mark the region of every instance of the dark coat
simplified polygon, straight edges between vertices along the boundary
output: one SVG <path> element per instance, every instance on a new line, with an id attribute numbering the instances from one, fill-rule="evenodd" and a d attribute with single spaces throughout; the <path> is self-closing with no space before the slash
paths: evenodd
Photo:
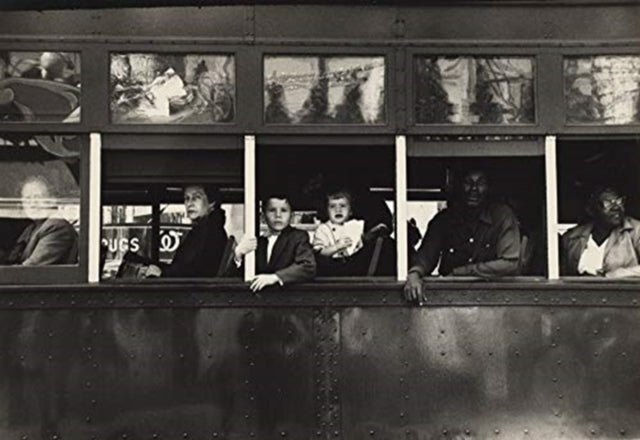
<path id="1" fill-rule="evenodd" d="M 260 237 L 258 241 L 256 259 L 257 273 L 274 273 L 282 280 L 283 284 L 308 281 L 314 279 L 316 272 L 316 263 L 314 255 L 307 232 L 290 227 L 286 227 L 279 235 L 273 247 L 271 257 L 269 262 L 267 262 L 267 237 Z"/>
<path id="2" fill-rule="evenodd" d="M 216 208 L 207 216 L 198 221 L 188 233 L 185 239 L 179 247 L 171 263 L 162 267 L 162 277 L 216 277 L 228 238 L 227 234 L 224 228 L 226 218 L 224 210 Z"/>
<path id="3" fill-rule="evenodd" d="M 59 264 L 76 264 L 78 260 L 78 235 L 73 226 L 66 219 L 54 218 L 34 222 L 27 226 L 18 239 L 9 257 L 8 264 L 19 264 L 27 266 L 35 266 Z"/>

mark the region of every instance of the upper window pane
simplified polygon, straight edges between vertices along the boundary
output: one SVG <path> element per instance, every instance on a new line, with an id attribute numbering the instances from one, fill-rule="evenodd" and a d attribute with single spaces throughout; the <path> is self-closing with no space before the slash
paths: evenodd
<path id="1" fill-rule="evenodd" d="M 640 122 L 639 86 L 640 80 L 640 56 L 588 56 L 586 57 L 565 57 L 564 62 L 564 81 L 567 122 L 577 124 L 635 124 Z"/>
<path id="2" fill-rule="evenodd" d="M 25 134 L 1 134 L 0 137 L 0 211 L 0 265 L 36 266 L 74 264 L 78 263 L 78 238 L 80 226 L 80 195 L 79 178 L 80 136 L 72 135 L 58 136 Z"/>
<path id="3" fill-rule="evenodd" d="M 422 56 L 415 59 L 415 116 L 417 124 L 459 124 L 463 125 L 484 124 L 531 124 L 535 122 L 535 115 L 533 81 L 533 59 L 524 57 L 452 57 L 442 56 Z"/>
<path id="4" fill-rule="evenodd" d="M 111 119 L 112 123 L 165 124 L 204 124 L 233 122 L 235 115 L 235 61 L 233 55 L 133 53 L 117 53 L 111 55 L 110 66 L 110 99 Z"/>
<path id="5" fill-rule="evenodd" d="M 382 124 L 386 121 L 385 110 L 385 64 L 383 56 L 266 56 L 264 62 L 264 102 L 265 122 L 269 124 Z"/>
<path id="6" fill-rule="evenodd" d="M 0 122 L 53 122 L 76 123 L 80 121 L 80 53 L 74 52 L 0 51 Z"/>

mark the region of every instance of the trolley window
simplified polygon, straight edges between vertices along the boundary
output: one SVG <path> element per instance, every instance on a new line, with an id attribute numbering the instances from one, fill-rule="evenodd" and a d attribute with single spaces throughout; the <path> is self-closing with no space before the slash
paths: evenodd
<path id="1" fill-rule="evenodd" d="M 579 276 L 583 279 L 637 279 L 640 275 L 640 217 L 639 169 L 640 157 L 640 144 L 637 139 L 600 138 L 596 139 L 560 139 L 557 144 L 558 176 L 558 211 L 560 242 L 560 262 L 561 276 Z"/>
<path id="2" fill-rule="evenodd" d="M 343 144 L 309 145 L 261 145 L 259 141 L 257 159 L 257 180 L 258 196 L 263 203 L 269 194 L 285 194 L 289 199 L 293 212 L 290 222 L 292 227 L 306 231 L 316 259 L 318 277 L 339 277 L 394 276 L 396 271 L 394 163 L 394 145 L 347 145 Z M 269 235 L 270 226 L 262 214 L 259 227 L 261 235 Z"/>
<path id="3" fill-rule="evenodd" d="M 538 138 L 513 140 L 502 138 L 484 139 L 419 137 L 411 139 L 408 151 L 408 206 L 409 270 L 423 275 L 465 276 L 492 278 L 521 275 L 543 276 L 546 272 L 544 171 L 543 148 Z"/>
<path id="4" fill-rule="evenodd" d="M 72 272 L 60 272 L 56 279 L 69 281 L 80 280 L 79 260 L 81 237 L 80 177 L 82 144 L 84 139 L 78 135 L 35 135 L 19 133 L 5 133 L 0 136 L 0 174 L 2 181 L 0 193 L 0 264 L 3 268 L 3 282 L 51 282 L 54 275 L 48 268 L 55 266 L 74 266 L 74 276 L 66 276 Z M 17 273 L 5 272 L 9 268 L 21 268 Z M 27 267 L 37 271 L 32 273 L 23 271 Z"/>
<path id="5" fill-rule="evenodd" d="M 240 276 L 232 264 L 234 246 L 243 234 L 244 214 L 242 179 L 242 151 L 234 147 L 203 150 L 192 150 L 193 146 L 203 141 L 202 137 L 191 140 L 189 136 L 180 136 L 184 149 L 105 150 L 104 157 L 102 256 L 102 279 L 124 278 L 131 279 L 156 278 L 224 278 Z M 153 144 L 153 136 L 135 137 L 141 144 Z"/>
<path id="6" fill-rule="evenodd" d="M 119 124 L 200 124 L 229 123 L 235 121 L 235 56 L 228 54 L 123 53 L 112 53 L 110 59 L 110 104 L 111 122 Z"/>
<path id="7" fill-rule="evenodd" d="M 483 124 L 506 125 L 535 123 L 534 76 L 534 60 L 530 57 L 493 57 L 417 56 L 415 60 L 414 82 L 415 86 L 415 119 L 418 124 L 458 124 L 462 125 Z"/>
<path id="8" fill-rule="evenodd" d="M 640 82 L 640 56 L 608 56 L 572 56 L 564 58 L 564 77 L 566 122 L 572 124 L 600 124 L 609 125 L 636 124 L 640 123 L 640 106 L 639 102 L 640 90 L 638 86 Z"/>
<path id="9" fill-rule="evenodd" d="M 264 121 L 268 124 L 385 124 L 387 118 L 385 112 L 385 58 L 381 56 L 266 56 L 264 60 Z"/>
<path id="10" fill-rule="evenodd" d="M 76 52 L 28 51 L 0 51 L 0 121 L 5 122 L 52 122 L 75 123 L 80 122 L 80 76 L 81 70 L 80 53 Z"/>

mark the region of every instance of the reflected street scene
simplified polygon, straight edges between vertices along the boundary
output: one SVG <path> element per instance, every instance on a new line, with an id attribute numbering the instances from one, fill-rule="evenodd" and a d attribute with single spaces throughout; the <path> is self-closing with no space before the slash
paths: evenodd
<path id="1" fill-rule="evenodd" d="M 435 56 L 431 57 L 417 57 L 415 61 L 415 121 L 420 124 L 459 124 L 463 125 L 482 124 L 531 124 L 535 122 L 533 77 L 534 77 L 532 58 L 496 57 L 489 58 Z"/>
<path id="2" fill-rule="evenodd" d="M 235 113 L 235 59 L 230 55 L 119 53 L 111 55 L 110 66 L 110 97 L 111 121 L 117 123 L 160 124 L 204 124 L 233 122 Z"/>
<path id="3" fill-rule="evenodd" d="M 80 70 L 80 52 L 40 52 L 0 51 L 0 122 L 51 122 L 76 123 L 80 122 Z"/>
<path id="4" fill-rule="evenodd" d="M 267 124 L 382 124 L 386 121 L 385 110 L 385 68 L 384 57 L 291 56 L 266 56 L 264 62 L 264 119 Z"/>

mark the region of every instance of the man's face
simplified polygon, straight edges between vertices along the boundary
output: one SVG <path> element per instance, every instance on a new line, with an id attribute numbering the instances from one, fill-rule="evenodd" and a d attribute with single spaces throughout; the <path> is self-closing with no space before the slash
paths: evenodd
<path id="1" fill-rule="evenodd" d="M 486 201 L 489 188 L 486 174 L 482 171 L 471 171 L 465 175 L 462 185 L 464 203 L 469 207 L 479 207 Z"/>
<path id="2" fill-rule="evenodd" d="M 604 191 L 599 196 L 594 209 L 594 220 L 602 225 L 607 226 L 616 227 L 622 225 L 624 217 L 625 209 L 624 205 L 625 201 L 624 197 L 614 191 Z"/>
<path id="3" fill-rule="evenodd" d="M 199 186 L 190 186 L 184 189 L 184 202 L 187 216 L 191 221 L 195 221 L 206 216 L 210 212 L 211 208 L 206 194 L 203 188 Z"/>
<path id="4" fill-rule="evenodd" d="M 351 212 L 351 208 L 349 200 L 345 197 L 338 197 L 336 198 L 329 198 L 328 203 L 327 209 L 329 218 L 332 223 L 341 225 L 345 223 L 350 218 Z"/>
<path id="5" fill-rule="evenodd" d="M 291 218 L 291 207 L 288 201 L 285 199 L 270 198 L 266 203 L 264 210 L 264 217 L 270 231 L 273 232 L 280 232 L 289 226 Z"/>
<path id="6" fill-rule="evenodd" d="M 31 181 L 24 185 L 21 191 L 21 196 L 23 208 L 26 216 L 31 219 L 35 220 L 49 217 L 54 207 L 48 187 L 44 182 L 38 181 Z"/>

